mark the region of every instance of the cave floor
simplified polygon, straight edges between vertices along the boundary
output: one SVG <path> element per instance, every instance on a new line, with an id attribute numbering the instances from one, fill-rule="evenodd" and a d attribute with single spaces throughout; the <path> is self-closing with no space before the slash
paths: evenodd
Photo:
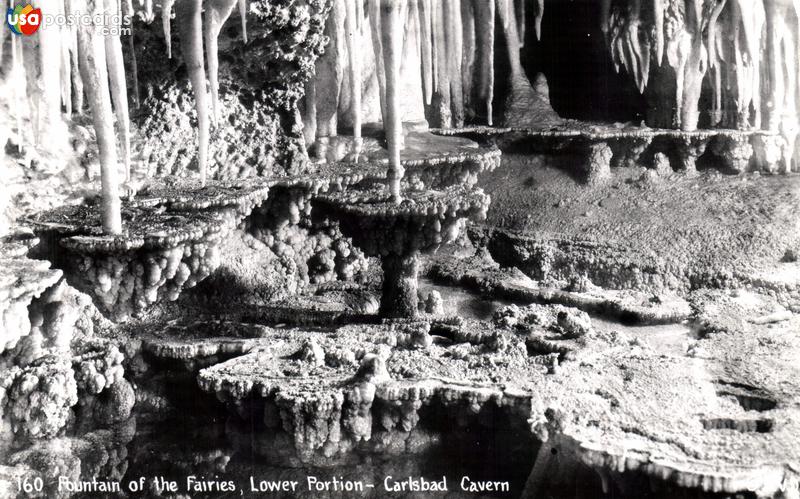
<path id="1" fill-rule="evenodd" d="M 555 489 L 575 479 L 576 466 L 591 469 L 595 480 L 594 494 L 611 482 L 622 497 L 633 476 L 650 481 L 651 486 L 726 493 L 749 490 L 768 497 L 787 484 L 800 455 L 796 440 L 800 391 L 796 360 L 800 355 L 799 321 L 771 297 L 751 290 L 704 290 L 693 293 L 691 323 L 654 326 L 623 326 L 619 322 L 592 316 L 593 331 L 575 341 L 546 331 L 547 317 L 554 309 L 483 300 L 456 288 L 433 286 L 426 281 L 422 288 L 442 292 L 445 302 L 444 317 L 425 316 L 423 322 L 384 324 L 365 323 L 321 328 L 273 327 L 214 321 L 195 316 L 193 321 L 163 329 L 139 330 L 143 350 L 165 363 L 184 363 L 198 370 L 200 388 L 238 406 L 254 399 L 276 400 L 282 421 L 292 420 L 295 446 L 276 457 L 274 443 L 259 442 L 254 450 L 274 459 L 298 460 L 317 463 L 320 452 L 341 462 L 356 449 L 398 457 L 420 451 L 424 439 L 404 425 L 415 427 L 418 407 L 438 407 L 451 419 L 484 413 L 489 407 L 502 408 L 517 425 L 528 425 L 532 437 L 547 437 L 547 451 L 536 469 L 547 470 L 546 476 L 529 476 L 524 493 Z M 330 439 L 338 417 L 347 428 L 363 427 L 364 409 L 337 413 L 336 402 L 342 396 L 372 409 L 376 434 L 368 449 L 358 442 Z M 365 376 L 356 359 L 372 353 L 386 360 L 386 378 L 378 367 Z M 414 330 L 431 328 L 432 345 L 415 344 Z M 492 418 L 486 431 L 511 432 L 510 423 Z M 420 430 L 433 421 L 423 409 Z M 475 318 L 454 320 L 450 314 L 466 317 L 468 308 Z M 295 315 L 302 315 L 307 303 L 299 305 Z"/>
<path id="2" fill-rule="evenodd" d="M 610 180 L 600 185 L 587 185 L 574 175 L 583 160 L 568 155 L 556 156 L 503 154 L 501 167 L 481 176 L 480 184 L 493 199 L 485 225 L 492 234 L 493 253 L 501 263 L 513 264 L 540 280 L 551 275 L 561 279 L 568 274 L 586 272 L 597 284 L 617 288 L 652 288 L 689 289 L 736 280 L 745 281 L 752 275 L 794 260 L 800 246 L 800 219 L 795 211 L 800 204 L 800 177 L 791 175 L 767 176 L 758 174 L 726 175 L 714 170 L 703 170 L 697 176 L 671 172 L 665 175 L 645 168 L 612 168 Z"/>

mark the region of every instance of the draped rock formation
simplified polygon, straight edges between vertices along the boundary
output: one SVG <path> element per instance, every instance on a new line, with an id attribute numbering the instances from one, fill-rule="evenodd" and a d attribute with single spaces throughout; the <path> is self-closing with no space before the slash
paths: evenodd
<path id="1" fill-rule="evenodd" d="M 800 4 L 797 0 L 603 0 L 601 23 L 613 61 L 619 70 L 624 68 L 635 80 L 640 90 L 646 93 L 650 105 L 646 122 L 649 126 L 688 130 L 711 127 L 766 130 L 780 134 L 785 141 L 781 146 L 785 170 L 796 170 L 796 140 L 798 129 L 798 76 L 800 72 L 800 59 L 797 51 Z"/>

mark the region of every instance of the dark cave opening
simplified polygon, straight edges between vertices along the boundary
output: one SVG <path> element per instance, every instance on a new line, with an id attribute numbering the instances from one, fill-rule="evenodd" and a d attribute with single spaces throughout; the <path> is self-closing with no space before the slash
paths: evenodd
<path id="1" fill-rule="evenodd" d="M 646 98 L 637 89 L 632 78 L 623 69 L 617 73 L 609 55 L 600 25 L 600 2 L 593 0 L 546 0 L 541 32 L 541 40 L 537 41 L 534 28 L 533 5 L 530 5 L 526 19 L 525 42 L 521 52 L 521 62 L 531 82 L 538 73 L 543 73 L 548 79 L 551 103 L 556 112 L 565 118 L 605 122 L 640 122 L 645 118 Z"/>

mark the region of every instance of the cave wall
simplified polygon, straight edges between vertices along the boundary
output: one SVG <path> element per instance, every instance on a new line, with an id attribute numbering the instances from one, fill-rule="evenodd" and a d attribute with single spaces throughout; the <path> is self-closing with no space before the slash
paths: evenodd
<path id="1" fill-rule="evenodd" d="M 324 51 L 328 40 L 323 31 L 330 5 L 330 0 L 260 0 L 248 2 L 247 10 L 247 43 L 243 39 L 243 30 L 237 20 L 229 19 L 219 35 L 219 80 L 220 106 L 218 124 L 212 124 L 208 158 L 209 178 L 232 178 L 300 171 L 305 167 L 305 150 L 298 125 L 297 102 L 304 94 L 305 80 L 313 73 L 316 59 Z M 186 65 L 180 57 L 181 40 L 174 32 L 172 38 L 173 59 L 165 58 L 166 40 L 159 22 L 144 23 L 136 22 L 134 50 L 138 66 L 140 91 L 143 97 L 140 109 L 134 112 L 133 118 L 138 127 L 142 142 L 138 149 L 148 176 L 169 174 L 188 175 L 197 168 L 197 121 L 192 93 L 187 77 Z"/>

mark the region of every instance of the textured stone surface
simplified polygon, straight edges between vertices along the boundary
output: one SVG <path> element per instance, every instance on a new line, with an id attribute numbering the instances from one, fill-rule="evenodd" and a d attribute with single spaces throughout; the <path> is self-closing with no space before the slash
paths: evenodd
<path id="1" fill-rule="evenodd" d="M 652 478 L 708 491 L 731 493 L 748 490 L 767 497 L 792 480 L 791 464 L 800 452 L 790 435 L 797 431 L 794 401 L 800 390 L 794 381 L 792 360 L 798 353 L 795 316 L 772 325 L 758 324 L 758 317 L 776 312 L 772 300 L 743 291 L 738 295 L 711 294 L 697 297 L 698 315 L 704 334 L 699 340 L 687 339 L 684 348 L 669 352 L 623 333 L 595 327 L 584 315 L 566 307 L 533 306 L 500 310 L 494 324 L 464 321 L 428 323 L 420 330 L 412 323 L 378 326 L 345 326 L 329 332 L 274 331 L 252 352 L 200 372 L 200 385 L 231 403 L 253 396 L 265 399 L 265 422 L 289 429 L 298 452 L 308 458 L 370 435 L 365 420 L 386 421 L 387 402 L 403 402 L 399 421 L 412 421 L 420 407 L 439 406 L 452 411 L 463 404 L 475 411 L 486 404 L 507 407 L 515 417 L 526 419 L 545 445 L 590 466 L 604 476 L 622 472 L 641 473 Z M 325 353 L 323 364 L 303 354 L 310 346 Z M 433 341 L 408 341 L 419 334 Z M 781 353 L 774 356 L 774 341 L 781 345 Z M 774 339 L 765 345 L 765 334 Z"/>
<path id="2" fill-rule="evenodd" d="M 490 208 L 486 224 L 491 232 L 488 248 L 500 265 L 516 266 L 536 280 L 552 278 L 567 281 L 585 274 L 596 285 L 611 289 L 680 290 L 745 282 L 750 275 L 773 267 L 798 246 L 798 229 L 793 207 L 798 204 L 796 179 L 790 176 L 781 179 L 750 174 L 745 176 L 726 176 L 710 171 L 694 178 L 675 176 L 660 182 L 641 181 L 638 170 L 615 169 L 608 185 L 592 188 L 583 187 L 568 174 L 570 159 L 559 160 L 506 154 L 501 168 L 483 177 L 482 186 L 492 197 L 503 200 Z"/>

